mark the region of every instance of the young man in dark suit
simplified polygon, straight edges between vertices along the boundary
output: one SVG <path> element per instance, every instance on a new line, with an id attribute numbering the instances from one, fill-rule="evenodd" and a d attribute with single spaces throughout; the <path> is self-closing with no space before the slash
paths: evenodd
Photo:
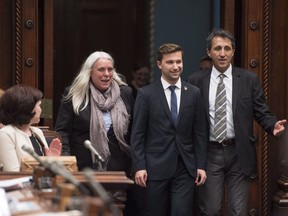
<path id="1" fill-rule="evenodd" d="M 199 185 L 204 184 L 206 177 L 206 157 L 208 138 L 208 127 L 199 88 L 181 80 L 180 76 L 183 70 L 183 51 L 181 47 L 175 44 L 164 44 L 158 49 L 157 64 L 162 74 L 161 79 L 156 81 L 149 85 L 139 89 L 135 104 L 131 140 L 131 147 L 133 163 L 135 170 L 135 183 L 147 189 L 146 210 L 145 215 L 154 216 L 191 216 L 193 211 L 192 203 L 195 185 Z M 176 90 L 169 90 L 173 88 Z"/>
<path id="2" fill-rule="evenodd" d="M 200 88 L 204 103 L 208 121 L 210 125 L 210 132 L 208 150 L 207 175 L 207 180 L 205 184 L 198 188 L 200 215 L 207 215 L 211 216 L 218 215 L 221 205 L 225 183 L 227 190 L 227 215 L 232 216 L 247 216 L 247 211 L 248 189 L 250 176 L 256 173 L 256 149 L 255 147 L 256 139 L 253 133 L 253 120 L 256 120 L 263 129 L 270 134 L 276 136 L 280 135 L 285 129 L 286 120 L 277 121 L 275 115 L 271 113 L 266 103 L 264 95 L 256 74 L 243 69 L 231 66 L 231 62 L 235 51 L 235 39 L 230 33 L 222 29 L 215 30 L 207 37 L 207 54 L 213 59 L 213 68 L 205 71 L 199 71 L 192 74 L 187 78 L 188 82 L 192 83 Z M 217 91 L 218 85 L 224 87 L 218 97 Z M 221 117 L 223 124 L 218 119 L 219 115 Z M 220 103 L 222 107 L 217 108 Z"/>

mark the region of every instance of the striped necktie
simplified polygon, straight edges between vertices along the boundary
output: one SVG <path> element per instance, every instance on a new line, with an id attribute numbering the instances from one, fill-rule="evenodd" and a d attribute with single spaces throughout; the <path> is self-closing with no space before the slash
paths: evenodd
<path id="1" fill-rule="evenodd" d="M 214 128 L 214 136 L 217 142 L 222 142 L 226 137 L 227 132 L 227 128 L 226 121 L 227 123 L 226 116 L 226 93 L 225 86 L 223 81 L 224 77 L 227 77 L 223 74 L 219 74 L 220 82 L 218 83 L 216 95 L 215 104 L 215 109 Z"/>

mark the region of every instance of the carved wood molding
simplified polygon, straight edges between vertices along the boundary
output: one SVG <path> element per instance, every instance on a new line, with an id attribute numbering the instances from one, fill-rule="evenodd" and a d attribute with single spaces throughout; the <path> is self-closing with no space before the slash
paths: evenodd
<path id="1" fill-rule="evenodd" d="M 18 84 L 22 83 L 22 0 L 15 0 L 15 51 L 14 49 L 15 57 L 15 72 L 14 70 L 15 76 L 15 83 Z"/>
<path id="2" fill-rule="evenodd" d="M 263 44 L 262 69 L 263 67 L 262 74 L 262 85 L 264 93 L 267 101 L 268 98 L 268 82 L 269 60 L 269 41 L 270 37 L 269 32 L 269 8 L 270 10 L 269 0 L 264 0 L 263 3 Z M 268 171 L 267 167 L 268 161 L 267 159 L 268 155 L 268 140 L 267 133 L 263 133 L 262 153 L 261 164 L 261 180 L 262 178 L 261 186 L 262 190 L 261 191 L 261 199 L 262 197 L 261 205 L 261 210 L 262 214 L 260 215 L 266 216 L 268 215 L 267 198 L 267 187 Z"/>

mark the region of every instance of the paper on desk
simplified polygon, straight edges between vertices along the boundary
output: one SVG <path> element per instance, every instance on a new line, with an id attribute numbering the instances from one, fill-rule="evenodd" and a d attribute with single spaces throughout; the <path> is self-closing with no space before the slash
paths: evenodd
<path id="1" fill-rule="evenodd" d="M 30 214 L 37 212 L 41 212 L 42 210 L 41 206 L 35 201 L 30 201 L 20 202 L 14 201 L 14 204 L 12 200 L 10 200 L 9 204 L 9 208 L 12 215 L 18 215 L 32 213 Z"/>
<path id="2" fill-rule="evenodd" d="M 61 212 L 52 212 L 42 213 L 32 214 L 29 216 L 82 216 L 85 214 L 77 210 L 69 210 L 71 211 Z"/>
<path id="3" fill-rule="evenodd" d="M 29 176 L 25 177 L 18 178 L 6 180 L 0 180 L 0 188 L 4 188 L 5 189 L 10 188 L 16 186 L 22 186 L 23 183 L 26 183 L 31 181 L 33 177 L 32 176 Z"/>
<path id="4" fill-rule="evenodd" d="M 4 189 L 0 188 L 0 216 L 10 216 L 11 214 L 8 206 L 8 202 L 6 197 L 6 193 L 5 193 Z"/>

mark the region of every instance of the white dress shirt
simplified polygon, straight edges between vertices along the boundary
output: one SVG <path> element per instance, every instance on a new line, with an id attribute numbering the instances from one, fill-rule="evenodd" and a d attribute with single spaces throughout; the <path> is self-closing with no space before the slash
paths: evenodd
<path id="1" fill-rule="evenodd" d="M 226 106 L 227 128 L 227 138 L 234 138 L 235 136 L 233 119 L 232 100 L 232 89 L 233 85 L 232 70 L 232 66 L 230 65 L 228 69 L 224 72 L 225 76 L 223 80 L 225 86 L 226 92 Z M 215 141 L 214 134 L 214 129 L 215 107 L 215 102 L 217 87 L 220 80 L 219 76 L 220 72 L 213 66 L 211 74 L 209 92 L 209 108 L 210 130 L 210 141 Z"/>
<path id="2" fill-rule="evenodd" d="M 171 90 L 168 88 L 172 85 L 170 84 L 161 77 L 161 80 L 164 91 L 168 104 L 168 105 L 171 111 Z M 177 99 L 177 113 L 179 113 L 180 102 L 181 98 L 181 79 L 179 78 L 177 82 L 174 86 L 176 86 L 175 91 Z"/>

